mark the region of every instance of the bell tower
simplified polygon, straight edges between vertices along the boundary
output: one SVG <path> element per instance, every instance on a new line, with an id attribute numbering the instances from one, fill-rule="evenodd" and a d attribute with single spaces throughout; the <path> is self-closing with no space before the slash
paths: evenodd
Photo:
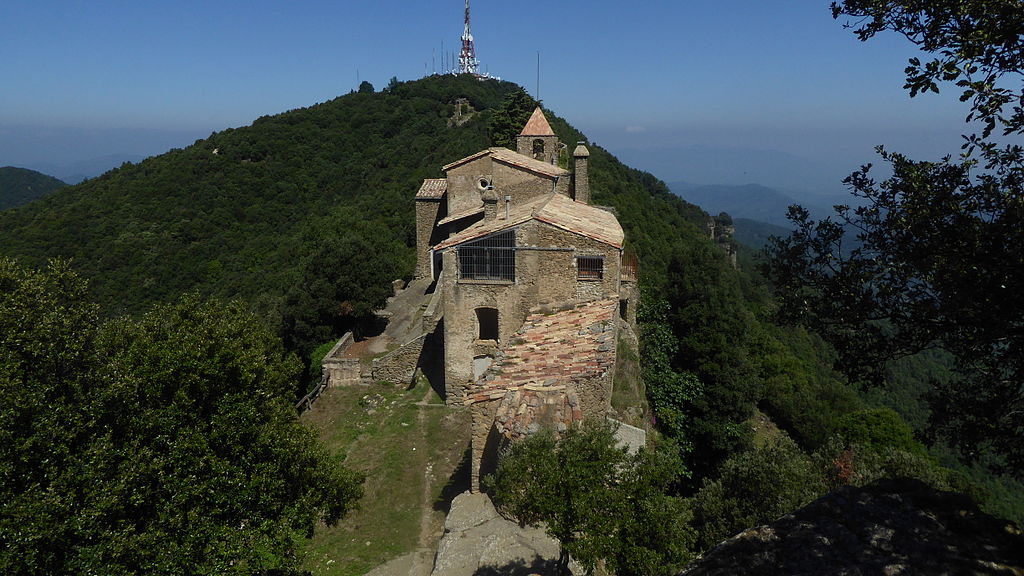
<path id="1" fill-rule="evenodd" d="M 517 137 L 517 152 L 535 159 L 552 164 L 557 164 L 559 151 L 559 141 L 550 126 L 540 106 L 537 106 L 526 125 Z"/>

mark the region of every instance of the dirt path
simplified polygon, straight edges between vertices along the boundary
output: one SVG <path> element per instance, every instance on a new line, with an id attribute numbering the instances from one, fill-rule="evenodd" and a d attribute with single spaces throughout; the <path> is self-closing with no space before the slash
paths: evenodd
<path id="1" fill-rule="evenodd" d="M 434 513 L 432 500 L 434 475 L 432 462 L 428 462 L 424 472 L 424 480 L 422 484 L 420 507 L 421 514 L 420 521 L 420 529 L 419 548 L 432 548 L 437 546 L 437 538 L 433 533 L 432 526 L 435 522 L 432 517 Z M 417 443 L 418 448 L 422 450 L 428 449 L 425 444 L 426 432 L 426 416 L 425 412 L 428 408 L 422 405 L 427 403 L 432 392 L 430 387 L 426 385 L 424 397 L 420 401 L 417 413 L 417 429 L 419 433 Z"/>
<path id="2" fill-rule="evenodd" d="M 371 571 L 367 576 L 430 576 L 434 567 L 434 558 L 439 541 L 443 533 L 443 517 L 435 510 L 433 497 L 436 480 L 433 462 L 429 461 L 424 470 L 419 506 L 420 510 L 419 535 L 416 550 L 393 560 Z M 420 451 L 430 449 L 427 445 L 427 410 L 444 409 L 428 403 L 433 391 L 427 386 L 425 393 L 418 406 L 415 428 L 415 448 Z"/>

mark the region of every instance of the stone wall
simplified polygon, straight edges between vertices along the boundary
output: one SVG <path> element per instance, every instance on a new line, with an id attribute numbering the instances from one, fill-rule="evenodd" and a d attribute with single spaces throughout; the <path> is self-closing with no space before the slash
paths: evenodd
<path id="1" fill-rule="evenodd" d="M 554 165 L 558 157 L 560 148 L 558 139 L 556 135 L 517 135 L 517 153 Z M 534 156 L 533 147 L 534 141 L 540 139 L 544 145 L 544 152 L 538 157 Z"/>
<path id="2" fill-rule="evenodd" d="M 344 386 L 362 383 L 360 362 L 358 358 L 344 358 L 345 351 L 353 342 L 353 334 L 348 331 L 338 342 L 325 357 L 322 362 L 322 371 L 328 387 Z"/>
<path id="3" fill-rule="evenodd" d="M 558 302 L 573 299 L 582 302 L 596 300 L 618 294 L 619 288 L 620 260 L 621 251 L 615 247 L 578 234 L 568 232 L 552 226 L 538 225 L 532 239 L 533 245 L 542 247 L 553 246 L 571 248 L 572 252 L 561 253 L 560 257 L 546 259 L 540 271 L 545 288 L 538 303 L 549 302 Z M 592 256 L 604 258 L 604 268 L 600 281 L 578 278 L 575 258 L 580 256 Z"/>
<path id="4" fill-rule="evenodd" d="M 445 174 L 448 181 L 447 204 L 448 214 L 454 214 L 482 206 L 481 191 L 478 186 L 478 180 L 482 177 L 492 178 L 492 159 L 488 156 L 484 156 L 451 169 Z"/>
<path id="5" fill-rule="evenodd" d="M 574 380 L 571 384 L 571 388 L 579 397 L 584 413 L 589 416 L 606 414 L 610 406 L 614 377 L 614 355 L 611 364 L 605 373 L 594 377 Z M 615 347 L 614 331 L 612 331 L 611 348 Z"/>
<path id="6" fill-rule="evenodd" d="M 447 214 L 454 214 L 482 206 L 480 180 L 485 177 L 492 184 L 498 197 L 498 210 L 500 214 L 505 209 L 505 195 L 510 196 L 512 207 L 555 191 L 567 196 L 571 179 L 567 176 L 556 178 L 545 175 L 540 175 L 520 167 L 493 160 L 490 156 L 484 156 L 451 169 L 446 174 L 448 181 L 447 204 Z"/>
<path id="7" fill-rule="evenodd" d="M 471 491 L 476 492 L 480 491 L 481 469 L 487 470 L 495 466 L 499 452 L 500 438 L 494 423 L 496 411 L 502 399 L 498 398 L 490 401 L 475 403 L 472 408 L 471 453 Z M 491 454 L 491 460 L 484 462 L 483 454 Z"/>
<path id="8" fill-rule="evenodd" d="M 373 380 L 391 382 L 397 384 L 410 384 L 413 380 L 428 334 L 424 334 L 404 344 L 397 349 L 384 356 L 373 359 L 371 373 Z"/>
<path id="9" fill-rule="evenodd" d="M 550 193 L 555 189 L 555 178 L 548 176 L 542 176 L 519 167 L 511 166 L 499 161 L 493 161 L 492 166 L 494 188 L 499 197 L 499 211 L 504 209 L 504 197 L 507 195 L 511 196 L 511 202 L 513 207 L 517 205 Z"/>
<path id="10" fill-rule="evenodd" d="M 431 247 L 439 241 L 437 237 L 436 224 L 439 219 L 443 217 L 442 210 L 444 203 L 442 199 L 416 199 L 416 227 L 417 257 L 415 278 L 427 278 L 431 273 Z"/>
<path id="11" fill-rule="evenodd" d="M 635 332 L 637 325 L 637 310 L 640 298 L 639 288 L 637 282 L 635 281 L 621 281 L 619 287 L 620 309 L 620 315 L 631 327 Z"/>
<path id="12" fill-rule="evenodd" d="M 609 420 L 617 426 L 615 436 L 617 447 L 625 447 L 630 454 L 635 454 L 642 448 L 646 447 L 646 430 L 638 428 L 616 420 Z"/>

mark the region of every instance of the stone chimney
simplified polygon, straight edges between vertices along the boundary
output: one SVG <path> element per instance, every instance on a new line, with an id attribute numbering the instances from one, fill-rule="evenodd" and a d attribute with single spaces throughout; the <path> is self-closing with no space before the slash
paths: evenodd
<path id="1" fill-rule="evenodd" d="M 582 203 L 589 204 L 589 188 L 588 165 L 589 151 L 583 142 L 579 142 L 573 153 L 575 174 L 574 177 L 575 200 Z"/>
<path id="2" fill-rule="evenodd" d="M 489 186 L 482 192 L 482 198 L 484 206 L 484 221 L 490 221 L 496 219 L 497 215 L 497 209 L 498 197 L 493 188 L 493 186 Z"/>

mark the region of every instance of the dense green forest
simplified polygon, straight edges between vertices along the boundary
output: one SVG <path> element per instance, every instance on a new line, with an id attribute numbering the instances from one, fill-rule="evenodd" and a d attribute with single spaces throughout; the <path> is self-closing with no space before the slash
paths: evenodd
<path id="1" fill-rule="evenodd" d="M 0 210 L 22 205 L 37 199 L 61 187 L 66 185 L 62 180 L 31 170 L 9 166 L 0 167 Z"/>
<path id="2" fill-rule="evenodd" d="M 302 358 L 371 315 L 391 292 L 391 280 L 411 276 L 415 238 L 413 196 L 423 178 L 438 177 L 442 165 L 509 138 L 509 130 L 518 130 L 535 103 L 515 84 L 462 76 L 438 76 L 355 92 L 321 104 L 257 119 L 251 126 L 217 132 L 191 146 L 122 167 L 19 208 L 0 212 L 0 254 L 36 268 L 55 256 L 70 258 L 104 317 L 136 317 L 155 306 L 178 302 L 183 293 L 241 301 Z M 837 355 L 825 341 L 804 328 L 775 324 L 776 301 L 770 287 L 753 266 L 733 267 L 722 248 L 706 237 L 706 213 L 676 196 L 654 176 L 625 166 L 599 146 L 590 144 L 593 203 L 614 207 L 641 264 L 643 373 L 664 457 L 678 463 L 672 478 L 654 483 L 685 501 L 698 546 L 708 546 L 740 529 L 796 508 L 831 487 L 899 474 L 917 476 L 937 486 L 967 490 L 996 513 L 1022 518 L 1015 484 L 972 482 L 970 469 L 946 469 L 926 450 L 920 414 L 901 414 L 885 406 L 916 405 L 922 384 L 900 376 L 908 367 L 893 366 L 891 386 L 873 394 L 860 394 L 835 367 Z M 563 142 L 587 141 L 583 134 L 548 110 L 550 123 Z M 468 100 L 465 122 L 452 122 L 458 97 Z M 778 428 L 754 426 L 767 418 Z M 295 382 L 294 395 L 306 384 Z"/>

